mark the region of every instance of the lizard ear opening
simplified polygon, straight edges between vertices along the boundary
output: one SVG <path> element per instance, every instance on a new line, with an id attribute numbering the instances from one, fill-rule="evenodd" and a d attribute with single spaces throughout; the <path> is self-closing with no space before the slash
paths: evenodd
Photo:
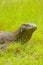
<path id="1" fill-rule="evenodd" d="M 22 33 L 22 28 L 20 30 Z"/>

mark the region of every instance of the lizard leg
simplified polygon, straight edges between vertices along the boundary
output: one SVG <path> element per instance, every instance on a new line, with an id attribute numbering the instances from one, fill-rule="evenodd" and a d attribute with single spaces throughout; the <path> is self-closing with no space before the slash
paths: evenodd
<path id="1" fill-rule="evenodd" d="M 6 50 L 7 44 L 5 43 L 1 45 L 1 50 L 4 51 Z"/>

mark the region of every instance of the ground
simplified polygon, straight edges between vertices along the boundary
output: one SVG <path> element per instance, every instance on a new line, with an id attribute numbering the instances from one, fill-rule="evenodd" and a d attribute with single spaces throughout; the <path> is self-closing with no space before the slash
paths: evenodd
<path id="1" fill-rule="evenodd" d="M 5 52 L 4 52 L 0 50 L 0 65 L 43 65 L 43 0 L 0 0 L 0 31 L 14 31 L 20 27 L 22 25 L 20 24 L 27 23 L 35 23 L 37 25 L 37 29 L 34 33 L 30 41 L 25 44 L 18 43 L 12 44 L 7 47 L 7 51 Z"/>

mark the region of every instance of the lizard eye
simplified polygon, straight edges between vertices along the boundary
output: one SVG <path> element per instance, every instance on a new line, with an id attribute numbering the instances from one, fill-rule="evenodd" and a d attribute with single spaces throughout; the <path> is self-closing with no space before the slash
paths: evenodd
<path id="1" fill-rule="evenodd" d="M 33 27 L 33 24 L 30 24 L 31 27 Z"/>
<path id="2" fill-rule="evenodd" d="M 31 25 L 32 27 L 34 26 L 32 25 Z"/>

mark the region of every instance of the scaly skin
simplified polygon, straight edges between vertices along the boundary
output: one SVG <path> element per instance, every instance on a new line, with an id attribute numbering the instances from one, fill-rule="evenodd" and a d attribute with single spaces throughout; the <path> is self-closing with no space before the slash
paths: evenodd
<path id="1" fill-rule="evenodd" d="M 38 27 L 34 24 L 22 24 L 20 28 L 14 32 L 0 32 L 0 44 L 2 44 L 2 49 L 4 49 L 7 44 L 14 41 L 14 42 L 18 41 L 17 42 L 25 43 L 30 40 L 31 37 L 33 33 L 37 28 Z"/>

